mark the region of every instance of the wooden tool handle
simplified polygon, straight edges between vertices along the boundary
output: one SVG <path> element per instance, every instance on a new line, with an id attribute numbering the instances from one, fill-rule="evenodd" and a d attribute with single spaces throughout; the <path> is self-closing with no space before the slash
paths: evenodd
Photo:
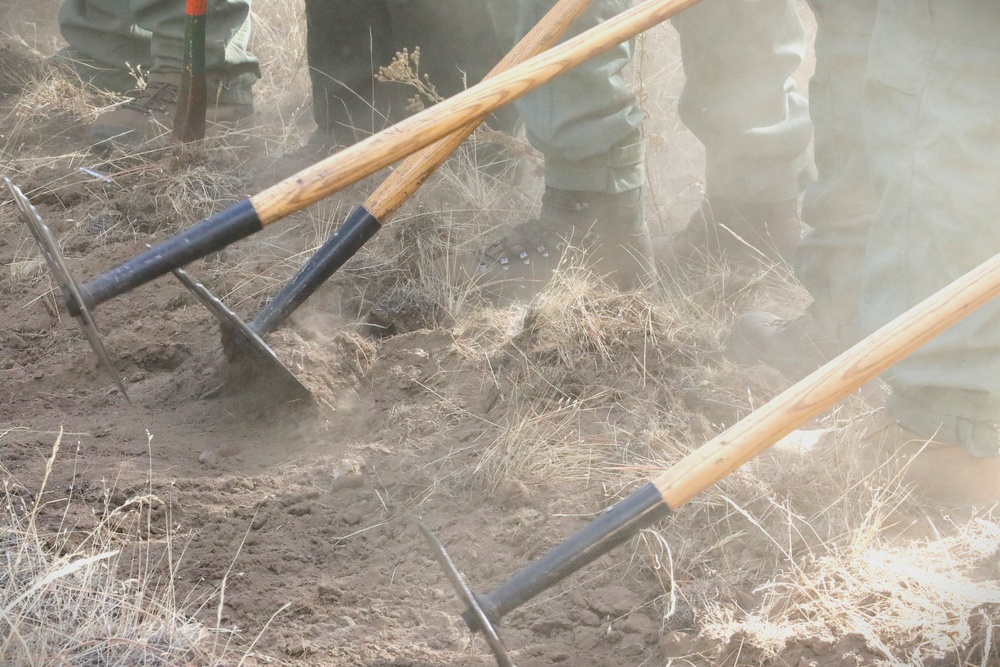
<path id="1" fill-rule="evenodd" d="M 856 389 L 879 375 L 983 304 L 1000 294 L 1000 253 L 890 322 L 693 452 L 653 480 L 668 506 L 674 510 L 767 448 Z"/>
<path id="2" fill-rule="evenodd" d="M 366 200 L 365 207 L 382 225 L 386 224 L 400 207 L 418 190 L 427 179 L 461 144 L 480 124 L 486 116 L 480 115 L 448 136 L 412 155 L 401 164 Z M 555 45 L 561 37 L 591 4 L 591 0 L 560 0 L 543 18 L 490 72 L 483 80 L 489 79 Z"/>
<path id="3" fill-rule="evenodd" d="M 469 123 L 456 132 L 410 157 L 386 179 L 361 207 L 356 208 L 339 228 L 249 324 L 249 328 L 258 335 L 265 336 L 279 326 L 286 319 L 370 239 L 482 121 L 481 117 Z M 590 0 L 561 0 L 543 18 L 494 69 L 490 75 L 506 69 L 555 44 L 565 31 L 590 4 Z"/>
<path id="4" fill-rule="evenodd" d="M 698 0 L 647 0 L 640 4 L 556 47 L 409 118 L 382 132 L 355 144 L 253 196 L 250 200 L 263 226 L 269 224 L 322 199 L 392 163 L 438 140 L 475 119 L 479 119 L 585 61 L 669 18 Z"/>
<path id="5" fill-rule="evenodd" d="M 986 302 L 1000 295 L 1000 258 L 999 254 L 909 310 L 767 403 L 726 431 L 708 442 L 622 500 L 548 552 L 524 567 L 490 593 L 479 598 L 480 604 L 494 624 L 507 613 L 635 534 L 644 526 L 678 508 L 798 427 L 865 383 L 871 380 Z"/>
<path id="6" fill-rule="evenodd" d="M 206 64 L 206 44 L 207 0 L 186 0 L 186 11 L 183 62 L 180 92 L 173 122 L 173 134 L 179 141 L 186 142 L 203 139 L 205 135 L 207 99 Z"/>

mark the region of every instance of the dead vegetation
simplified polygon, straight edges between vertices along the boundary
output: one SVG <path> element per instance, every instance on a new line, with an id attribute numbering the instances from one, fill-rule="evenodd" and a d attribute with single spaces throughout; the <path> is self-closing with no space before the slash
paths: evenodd
<path id="1" fill-rule="evenodd" d="M 184 551 L 170 533 L 169 507 L 152 492 L 127 498 L 121 505 L 112 500 L 113 489 L 105 488 L 103 506 L 92 527 L 82 530 L 72 524 L 80 500 L 72 495 L 63 498 L 47 487 L 48 477 L 64 443 L 61 431 L 56 437 L 43 477 L 32 493 L 4 470 L 0 540 L 5 566 L 0 572 L 0 624 L 0 655 L 10 667 L 57 664 L 92 665 L 236 665 L 251 656 L 226 628 L 209 628 L 192 618 L 197 607 L 211 602 L 179 598 L 172 578 Z"/>

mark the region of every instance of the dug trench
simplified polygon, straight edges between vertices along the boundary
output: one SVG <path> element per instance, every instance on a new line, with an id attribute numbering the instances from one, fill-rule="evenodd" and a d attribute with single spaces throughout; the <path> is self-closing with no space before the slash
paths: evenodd
<path id="1" fill-rule="evenodd" d="M 362 254 L 287 326 L 269 339 L 277 354 L 314 393 L 314 402 L 285 403 L 264 386 L 228 381 L 217 326 L 185 289 L 171 279 L 161 279 L 100 307 L 96 317 L 132 397 L 127 405 L 95 361 L 74 323 L 57 309 L 54 285 L 32 258 L 10 202 L 4 204 L 3 263 L 18 268 L 3 289 L 3 402 L 0 459 L 26 498 L 36 493 L 57 432 L 64 441 L 46 485 L 43 521 L 85 533 L 102 514 L 142 494 L 152 495 L 144 530 L 123 544 L 129 562 L 162 560 L 174 551 L 173 583 L 191 616 L 245 643 L 262 631 L 253 653 L 301 665 L 490 665 L 485 643 L 465 630 L 457 601 L 416 528 L 418 518 L 435 530 L 476 589 L 485 593 L 632 489 L 654 468 L 704 440 L 748 408 L 738 397 L 748 381 L 753 396 L 767 395 L 776 378 L 750 379 L 719 361 L 718 340 L 644 294 L 621 294 L 572 271 L 530 304 L 504 309 L 471 306 L 449 313 L 413 278 L 387 277 L 382 261 L 429 224 L 424 214 Z M 676 664 L 861 665 L 884 659 L 857 633 L 838 636 L 820 626 L 768 653 L 738 631 L 728 638 L 702 631 L 705 599 L 732 615 L 730 623 L 754 615 L 766 598 L 754 585 L 793 564 L 753 526 L 777 497 L 787 499 L 809 470 L 785 469 L 777 477 L 763 469 L 745 474 L 673 527 L 645 533 L 504 618 L 503 637 L 518 664 L 642 665 L 674 658 Z M 49 199 L 36 184 L 36 200 L 61 239 L 73 274 L 90 276 L 142 248 L 147 231 L 91 228 L 89 197 Z M 274 259 L 253 259 L 255 253 L 237 251 L 189 267 L 222 294 L 234 280 L 263 281 Z M 135 221 L 149 211 L 127 209 L 136 196 L 113 195 L 100 206 L 124 207 L 123 217 Z M 797 537 L 802 548 L 821 548 L 820 538 Z M 261 297 L 236 306 L 249 318 Z M 740 514 L 727 507 L 726 494 L 739 498 Z M 171 229 L 153 219 L 148 229 Z"/>
<path id="2" fill-rule="evenodd" d="M 361 257 L 269 342 L 314 394 L 315 402 L 284 403 L 265 387 L 228 382 L 216 324 L 186 290 L 172 279 L 161 279 L 100 307 L 94 313 L 133 401 L 128 405 L 96 363 L 74 322 L 57 308 L 58 294 L 30 248 L 10 202 L 4 204 L 3 262 L 14 268 L 3 292 L 4 395 L 0 421 L 11 426 L 0 443 L 3 466 L 33 494 L 59 429 L 65 439 L 46 487 L 48 519 L 59 521 L 68 504 L 73 527 L 86 530 L 99 514 L 145 492 L 155 496 L 147 533 L 127 548 L 158 556 L 168 547 L 184 553 L 173 575 L 184 599 L 207 600 L 196 617 L 250 635 L 269 624 L 256 649 L 300 664 L 490 664 L 491 658 L 456 616 L 460 609 L 415 527 L 418 517 L 436 530 L 476 587 L 484 592 L 629 490 L 655 455 L 655 429 L 702 439 L 711 432 L 711 384 L 699 380 L 715 343 L 690 333 L 636 295 L 622 295 L 575 277 L 525 309 L 468 309 L 456 319 L 415 283 L 378 268 L 391 249 L 431 229 L 429 216 L 418 216 Z M 697 642 L 695 613 L 685 608 L 664 618 L 665 590 L 636 544 L 617 551 L 505 620 L 504 636 L 519 663 L 638 664 L 662 652 L 661 641 L 680 642 L 686 652 L 715 650 Z M 147 238 L 173 229 L 153 204 L 148 174 L 114 186 L 42 169 L 24 183 L 60 240 L 73 275 L 90 276 L 139 251 Z M 263 281 L 273 262 L 236 251 L 189 268 L 222 294 L 235 279 Z M 677 426 L 658 425 L 660 411 L 676 420 Z M 624 475 L 611 469 L 620 465 L 640 472 Z M 596 329 L 578 330 L 577 315 Z M 215 605 L 225 579 L 221 616 Z M 644 385 L 642 401 L 631 398 Z"/>

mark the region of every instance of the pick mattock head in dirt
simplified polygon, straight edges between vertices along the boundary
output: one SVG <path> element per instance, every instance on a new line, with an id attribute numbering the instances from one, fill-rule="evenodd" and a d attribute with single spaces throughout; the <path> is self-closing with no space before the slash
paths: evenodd
<path id="1" fill-rule="evenodd" d="M 63 291 L 66 301 L 75 305 L 75 318 L 79 322 L 84 334 L 98 358 L 100 364 L 112 377 L 125 400 L 130 401 L 120 376 L 110 359 L 97 326 L 79 292 L 77 285 L 67 268 L 52 233 L 30 201 L 10 179 L 5 177 L 4 179 L 17 204 L 32 235 L 35 239 L 48 266 Z"/>
<path id="2" fill-rule="evenodd" d="M 219 321 L 223 343 L 227 356 L 230 360 L 239 359 L 248 368 L 255 378 L 260 378 L 271 387 L 272 381 L 293 398 L 311 398 L 312 394 L 277 357 L 268 345 L 239 318 L 204 286 L 190 277 L 183 269 L 177 269 L 172 272 Z"/>
<path id="3" fill-rule="evenodd" d="M 492 651 L 500 667 L 515 667 L 500 639 L 494 626 L 450 558 L 440 540 L 422 522 L 418 522 L 419 527 L 432 550 L 436 559 L 443 569 L 447 578 L 466 607 L 466 612 L 472 615 L 476 623 L 472 629 L 481 631 Z"/>

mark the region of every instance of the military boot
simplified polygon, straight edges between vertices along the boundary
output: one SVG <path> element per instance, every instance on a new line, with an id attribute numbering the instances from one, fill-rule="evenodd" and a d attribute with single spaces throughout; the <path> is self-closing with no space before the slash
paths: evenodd
<path id="1" fill-rule="evenodd" d="M 142 144 L 172 131 L 173 121 L 177 108 L 180 91 L 180 73 L 172 74 L 153 74 L 142 89 L 135 92 L 125 104 L 99 115 L 92 124 L 89 131 L 91 140 L 98 144 L 110 142 L 132 145 Z M 211 123 L 229 123 L 251 115 L 253 111 L 252 94 L 248 85 L 244 87 L 215 80 L 209 82 L 208 101 L 206 120 Z"/>
<path id="2" fill-rule="evenodd" d="M 564 261 L 572 261 L 571 252 L 581 252 L 585 265 L 623 290 L 633 288 L 649 282 L 653 276 L 652 247 L 648 228 L 644 219 L 641 188 L 617 194 L 565 190 L 547 187 L 543 196 L 539 217 L 526 221 L 484 250 L 479 261 L 477 283 L 489 297 L 501 302 L 531 298 L 547 284 Z"/>

